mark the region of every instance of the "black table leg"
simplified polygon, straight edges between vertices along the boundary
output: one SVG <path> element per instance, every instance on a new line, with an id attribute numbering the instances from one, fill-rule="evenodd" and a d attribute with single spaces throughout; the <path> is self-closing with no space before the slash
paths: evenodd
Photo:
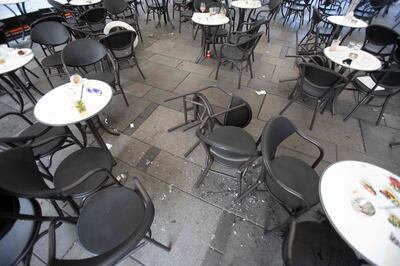
<path id="1" fill-rule="evenodd" d="M 13 70 L 12 72 L 7 73 L 7 75 L 12 83 L 14 84 L 17 89 L 19 89 L 25 93 L 28 98 L 32 103 L 34 106 L 37 102 L 37 101 L 34 96 L 33 96 L 29 90 L 16 74 Z"/>
<path id="2" fill-rule="evenodd" d="M 237 31 L 241 31 L 242 29 L 242 23 L 244 22 L 245 14 L 245 9 L 241 8 L 239 8 L 239 20 L 238 22 Z"/>
<path id="3" fill-rule="evenodd" d="M 116 162 L 114 158 L 109 150 L 106 145 L 103 139 L 99 133 L 97 128 L 94 123 L 92 119 L 88 119 L 87 121 L 86 119 L 86 123 L 91 131 L 99 146 L 108 152 L 112 159 L 113 163 L 113 165 L 116 165 Z"/>
<path id="4" fill-rule="evenodd" d="M 201 29 L 202 31 L 201 48 L 201 49 L 200 53 L 195 62 L 198 63 L 200 63 L 201 59 L 205 56 L 207 47 L 206 46 L 206 27 L 203 25 L 199 25 L 203 28 Z"/>

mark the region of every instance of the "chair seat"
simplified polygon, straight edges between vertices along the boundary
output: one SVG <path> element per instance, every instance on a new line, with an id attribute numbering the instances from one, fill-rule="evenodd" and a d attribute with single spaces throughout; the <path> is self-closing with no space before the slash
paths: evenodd
<path id="1" fill-rule="evenodd" d="M 332 226 L 327 223 L 322 223 L 308 221 L 297 223 L 292 248 L 292 265 L 324 265 L 347 266 L 360 265 L 360 264 L 355 254 L 351 249 L 332 227 Z M 284 246 L 287 247 L 288 235 L 285 239 Z M 284 250 L 284 257 L 287 258 L 286 247 Z"/>
<path id="2" fill-rule="evenodd" d="M 33 245 L 36 240 L 40 227 L 40 222 L 29 221 L 25 220 L 17 220 L 8 231 L 0 240 L 0 260 L 2 265 L 17 265 L 20 259 L 24 257 L 28 251 L 29 247 Z M 19 214 L 36 215 L 41 215 L 40 211 L 40 207 L 35 205 L 31 200 L 21 198 L 19 201 Z"/>
<path id="3" fill-rule="evenodd" d="M 317 98 L 319 98 L 327 91 L 315 87 L 311 85 L 307 82 L 304 82 L 303 85 L 303 92 L 310 96 Z"/>
<path id="4" fill-rule="evenodd" d="M 368 93 L 375 85 L 376 84 L 370 76 L 361 76 L 363 77 L 358 77 L 355 79 L 353 85 L 354 83 L 355 87 L 365 93 Z M 373 95 L 378 96 L 386 96 L 390 95 L 394 93 L 394 90 L 392 89 L 385 89 L 384 87 L 378 86 L 373 93 Z"/>
<path id="5" fill-rule="evenodd" d="M 53 54 L 46 57 L 41 62 L 44 67 L 53 67 L 62 66 L 61 53 L 62 52 L 58 52 L 58 53 Z"/>
<path id="6" fill-rule="evenodd" d="M 54 184 L 55 190 L 59 192 L 67 186 L 75 182 L 86 174 L 95 169 L 102 168 L 112 171 L 112 159 L 108 152 L 98 147 L 89 147 L 76 151 L 63 160 L 54 173 Z M 82 197 L 86 196 L 88 192 L 91 192 L 95 189 L 100 188 L 103 183 L 107 180 L 108 176 L 106 172 L 98 172 L 76 187 L 68 191 L 68 194 L 74 197 Z"/>
<path id="7" fill-rule="evenodd" d="M 128 188 L 122 187 L 112 187 L 114 188 L 103 189 L 92 196 L 85 204 L 78 219 L 77 228 L 79 240 L 86 249 L 96 254 L 102 254 L 116 247 L 141 228 L 144 216 L 145 208 L 139 195 L 134 191 Z"/>
<path id="8" fill-rule="evenodd" d="M 236 61 L 242 61 L 244 56 L 244 53 L 240 48 L 236 47 L 224 46 L 221 52 L 221 57 L 224 58 Z"/>
<path id="9" fill-rule="evenodd" d="M 271 167 L 275 174 L 285 185 L 301 194 L 308 203 L 311 206 L 319 202 L 318 187 L 319 181 L 319 177 L 313 168 L 301 160 L 288 156 L 280 156 L 275 158 L 271 162 Z M 269 190 L 284 203 L 294 209 L 303 206 L 301 201 L 286 191 L 269 178 L 266 179 Z"/>
<path id="10" fill-rule="evenodd" d="M 210 146 L 210 151 L 214 156 L 215 160 L 225 165 L 235 166 L 247 161 L 250 157 L 258 155 L 256 144 L 254 140 L 251 135 L 244 130 L 238 127 L 228 126 L 223 127 L 216 128 L 206 137 L 211 141 L 216 144 Z M 232 149 L 236 151 L 232 153 Z M 231 148 L 231 151 L 228 149 Z"/>
<path id="11" fill-rule="evenodd" d="M 221 27 L 210 27 L 209 30 L 209 36 L 214 36 L 215 33 L 217 37 L 226 36 L 228 35 L 228 31 L 225 29 Z"/>
<path id="12" fill-rule="evenodd" d="M 65 137 L 60 137 L 44 145 L 34 148 L 33 151 L 35 157 L 41 157 L 47 155 L 53 151 L 57 148 L 62 146 L 67 138 Z M 69 133 L 65 127 L 50 127 L 50 129 L 40 137 L 36 138 L 32 144 L 33 145 L 40 142 L 55 136 Z M 36 123 L 22 131 L 19 135 L 21 137 L 37 135 L 49 128 L 49 126 L 40 123 Z"/>
<path id="13" fill-rule="evenodd" d="M 93 79 L 102 81 L 110 85 L 110 86 L 114 86 L 115 80 L 115 76 L 110 72 L 92 72 L 85 75 L 85 78 L 89 79 Z"/>

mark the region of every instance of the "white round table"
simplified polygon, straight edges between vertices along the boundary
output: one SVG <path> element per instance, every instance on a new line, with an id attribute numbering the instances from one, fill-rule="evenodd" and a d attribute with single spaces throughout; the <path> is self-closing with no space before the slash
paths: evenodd
<path id="1" fill-rule="evenodd" d="M 104 28 L 103 32 L 106 36 L 107 35 L 110 33 L 111 29 L 115 27 L 119 27 L 123 28 L 127 30 L 134 31 L 136 34 L 136 31 L 132 26 L 125 22 L 121 21 L 112 21 L 108 23 L 107 23 L 105 27 Z M 135 48 L 138 44 L 138 36 L 137 36 L 134 42 L 134 46 Z"/>
<path id="2" fill-rule="evenodd" d="M 240 25 L 244 22 L 245 14 L 246 10 L 251 9 L 256 9 L 261 7 L 261 1 L 257 0 L 248 0 L 246 1 L 241 0 L 237 1 L 233 1 L 232 0 L 231 5 L 239 9 L 239 18 L 237 30 L 241 30 L 240 27 Z"/>
<path id="3" fill-rule="evenodd" d="M 343 161 L 334 164 L 327 168 L 320 179 L 320 185 L 319 189 L 321 202 L 327 216 L 333 226 L 345 241 L 356 251 L 372 264 L 381 265 L 399 265 L 400 258 L 400 219 L 396 225 L 388 221 L 389 217 L 394 221 L 394 217 L 400 218 L 400 178 L 386 170 L 368 163 L 353 161 Z M 370 203 L 374 206 L 375 213 L 369 215 L 365 214 L 352 205 L 355 201 L 360 199 Z M 389 192 L 399 201 L 396 203 L 388 199 L 384 194 Z"/>
<path id="4" fill-rule="evenodd" d="M 69 2 L 70 5 L 77 6 L 82 6 L 93 5 L 101 2 L 103 0 L 73 0 Z"/>
<path id="5" fill-rule="evenodd" d="M 362 20 L 356 18 L 350 19 L 348 19 L 344 16 L 330 16 L 326 19 L 328 19 L 328 21 L 334 24 L 345 27 L 356 28 L 364 28 L 368 26 L 368 24 Z"/>
<path id="6" fill-rule="evenodd" d="M 206 36 L 208 27 L 211 26 L 220 26 L 225 24 L 229 22 L 229 18 L 225 16 L 222 16 L 218 14 L 211 16 L 210 13 L 194 13 L 192 17 L 192 21 L 197 24 L 201 26 L 202 26 L 202 47 L 199 55 L 197 59 L 196 58 L 196 63 L 199 63 L 202 57 L 205 57 L 209 47 L 206 47 L 210 45 L 206 42 Z"/>
<path id="7" fill-rule="evenodd" d="M 44 95 L 36 104 L 34 110 L 34 115 L 37 120 L 45 125 L 56 126 L 65 126 L 79 123 L 85 121 L 100 147 L 109 152 L 107 147 L 92 119 L 94 117 L 105 108 L 110 101 L 113 94 L 110 86 L 102 81 L 94 80 L 86 80 L 84 83 L 84 87 L 82 95 L 82 99 L 87 110 L 81 114 L 75 106 L 75 102 L 79 100 L 81 95 L 82 87 L 81 85 L 74 85 L 71 83 L 67 83 L 55 88 Z"/>
<path id="8" fill-rule="evenodd" d="M 371 54 L 363 50 L 359 50 L 356 52 L 352 49 L 345 46 L 338 46 L 335 51 L 330 51 L 330 47 L 324 48 L 324 55 L 329 59 L 335 63 L 343 67 L 359 71 L 364 71 L 368 72 L 377 70 L 381 68 L 381 61 Z M 353 59 L 350 65 L 343 63 L 343 59 L 344 60 L 348 59 L 351 52 L 359 54 L 358 55 L 357 59 Z"/>
<path id="9" fill-rule="evenodd" d="M 16 73 L 20 69 L 29 63 L 35 57 L 31 49 L 22 49 L 4 48 L 7 49 L 5 61 L 4 63 L 0 63 L 0 75 L 6 76 L 12 83 L 16 87 L 10 89 L 13 89 L 20 105 L 20 112 L 22 113 L 24 109 L 24 101 L 20 94 L 16 88 L 24 92 L 28 98 L 33 104 L 33 106 L 37 102 L 35 98 L 31 93 L 24 83 Z M 33 84 L 29 83 L 30 87 L 39 92 L 34 86 Z M 20 50 L 24 51 L 24 55 L 19 55 L 18 52 Z M 20 73 L 24 76 L 26 75 L 23 69 Z"/>

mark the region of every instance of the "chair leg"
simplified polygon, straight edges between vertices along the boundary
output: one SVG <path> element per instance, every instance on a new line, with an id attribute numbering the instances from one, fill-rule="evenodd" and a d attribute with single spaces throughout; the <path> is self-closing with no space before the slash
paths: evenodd
<path id="1" fill-rule="evenodd" d="M 213 162 L 214 161 L 210 158 L 207 158 L 206 166 L 202 173 L 200 175 L 197 181 L 194 186 L 195 188 L 199 188 L 200 184 L 202 184 L 204 179 L 207 175 L 210 169 Z"/>
<path id="2" fill-rule="evenodd" d="M 197 141 L 184 155 L 185 158 L 187 158 L 193 151 L 200 143 L 200 141 Z"/>
<path id="3" fill-rule="evenodd" d="M 250 70 L 250 72 L 251 78 L 254 78 L 252 66 L 251 60 L 249 57 L 248 63 Z"/>
<path id="4" fill-rule="evenodd" d="M 215 79 L 216 81 L 218 78 L 219 70 L 222 63 L 221 64 L 221 60 L 220 62 L 219 60 L 216 72 Z"/>
<path id="5" fill-rule="evenodd" d="M 363 105 L 363 101 L 364 103 L 366 99 L 367 100 L 370 95 L 368 93 L 362 100 L 358 102 L 358 103 L 353 109 L 343 120 L 343 121 L 347 121 L 350 116 L 359 108 L 362 103 Z"/>
<path id="6" fill-rule="evenodd" d="M 145 236 L 144 239 L 148 242 L 168 252 L 170 252 L 171 248 L 172 247 L 168 247 L 155 240 L 154 239 L 147 236 Z"/>
<path id="7" fill-rule="evenodd" d="M 126 106 L 129 106 L 129 104 L 125 93 L 123 89 L 120 84 L 117 84 L 117 86 L 118 86 L 121 93 L 125 102 Z"/>
<path id="8" fill-rule="evenodd" d="M 149 12 L 151 11 L 147 10 L 146 15 L 146 24 L 148 24 L 149 18 Z"/>
<path id="9" fill-rule="evenodd" d="M 282 115 L 294 102 L 295 101 L 300 97 L 298 96 L 294 97 L 289 101 L 289 102 L 279 114 L 280 115 Z"/>
<path id="10" fill-rule="evenodd" d="M 390 99 L 390 97 L 386 97 L 386 98 L 383 105 L 382 105 L 380 113 L 376 122 L 376 126 L 378 126 L 382 118 L 387 105 Z"/>
<path id="11" fill-rule="evenodd" d="M 241 65 L 239 69 L 239 73 L 238 86 L 238 90 L 240 90 L 241 84 L 242 74 L 243 70 L 243 66 Z"/>
<path id="12" fill-rule="evenodd" d="M 316 118 L 318 106 L 319 106 L 320 100 L 317 100 L 315 104 L 312 118 L 311 123 L 309 129 L 312 130 L 313 128 L 314 123 Z"/>
<path id="13" fill-rule="evenodd" d="M 146 78 L 143 73 L 140 67 L 139 66 L 138 62 L 136 60 L 136 65 L 138 69 L 139 72 L 144 80 L 146 79 Z"/>

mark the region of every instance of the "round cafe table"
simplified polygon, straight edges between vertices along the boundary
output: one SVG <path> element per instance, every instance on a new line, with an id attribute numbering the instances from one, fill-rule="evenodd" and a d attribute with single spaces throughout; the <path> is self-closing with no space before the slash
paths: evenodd
<path id="1" fill-rule="evenodd" d="M 92 119 L 107 106 L 110 101 L 113 94 L 110 86 L 102 81 L 94 80 L 86 80 L 84 83 L 82 95 L 82 100 L 86 107 L 86 112 L 79 113 L 75 106 L 75 101 L 79 100 L 82 89 L 82 85 L 74 85 L 70 82 L 57 87 L 45 94 L 36 104 L 34 110 L 34 115 L 37 120 L 45 125 L 54 126 L 66 126 L 85 122 L 91 131 L 99 146 L 109 152 L 109 151 L 106 145 Z"/>
<path id="2" fill-rule="evenodd" d="M 93 5 L 101 2 L 103 0 L 71 0 L 69 3 L 70 5 L 75 6 L 82 6 L 80 7 L 84 6 Z"/>
<path id="3" fill-rule="evenodd" d="M 345 35 L 341 40 L 342 43 L 355 29 L 357 29 L 364 28 L 368 26 L 368 24 L 362 20 L 358 19 L 354 17 L 350 19 L 345 16 L 340 16 L 336 15 L 338 16 L 330 16 L 326 19 L 330 22 L 335 25 L 335 29 L 333 34 L 332 35 L 332 39 L 337 38 L 341 32 L 344 26 L 350 28 L 350 31 L 347 33 Z"/>
<path id="4" fill-rule="evenodd" d="M 356 161 L 343 161 L 333 164 L 325 170 L 320 180 L 319 189 L 321 204 L 329 220 L 335 229 L 348 244 L 364 258 L 373 265 L 399 265 L 400 257 L 400 178 L 396 175 L 384 169 L 368 163 Z"/>
<path id="5" fill-rule="evenodd" d="M 35 57 L 31 49 L 22 49 L 4 48 L 8 50 L 7 51 L 7 56 L 4 63 L 0 63 L 0 75 L 8 78 L 15 87 L 15 95 L 17 96 L 20 107 L 21 114 L 24 110 L 24 102 L 18 90 L 23 91 L 31 102 L 35 105 L 37 101 L 28 89 L 31 88 L 38 92 L 40 94 L 42 94 L 30 81 L 27 87 L 24 83 L 18 76 L 16 73 L 21 68 L 21 73 L 24 78 L 29 81 L 29 80 L 26 76 L 25 70 L 22 68 L 26 65 Z M 23 55 L 17 54 L 21 49 L 24 53 Z"/>
<path id="6" fill-rule="evenodd" d="M 241 25 L 245 20 L 245 14 L 246 10 L 250 9 L 256 9 L 261 7 L 261 2 L 258 0 L 239 0 L 237 1 L 233 1 L 232 0 L 231 5 L 239 9 L 239 19 L 238 24 L 237 31 L 240 31 L 241 29 Z"/>
<path id="7" fill-rule="evenodd" d="M 223 25 L 229 22 L 229 18 L 225 16 L 222 16 L 218 14 L 211 16 L 210 13 L 194 13 L 192 17 L 192 21 L 202 27 L 202 45 L 200 53 L 197 59 L 196 58 L 196 63 L 199 63 L 202 59 L 206 57 L 207 52 L 209 49 L 209 43 L 207 42 L 208 28 L 211 26 L 215 26 L 215 27 Z M 217 30 L 215 30 L 216 34 Z"/>

